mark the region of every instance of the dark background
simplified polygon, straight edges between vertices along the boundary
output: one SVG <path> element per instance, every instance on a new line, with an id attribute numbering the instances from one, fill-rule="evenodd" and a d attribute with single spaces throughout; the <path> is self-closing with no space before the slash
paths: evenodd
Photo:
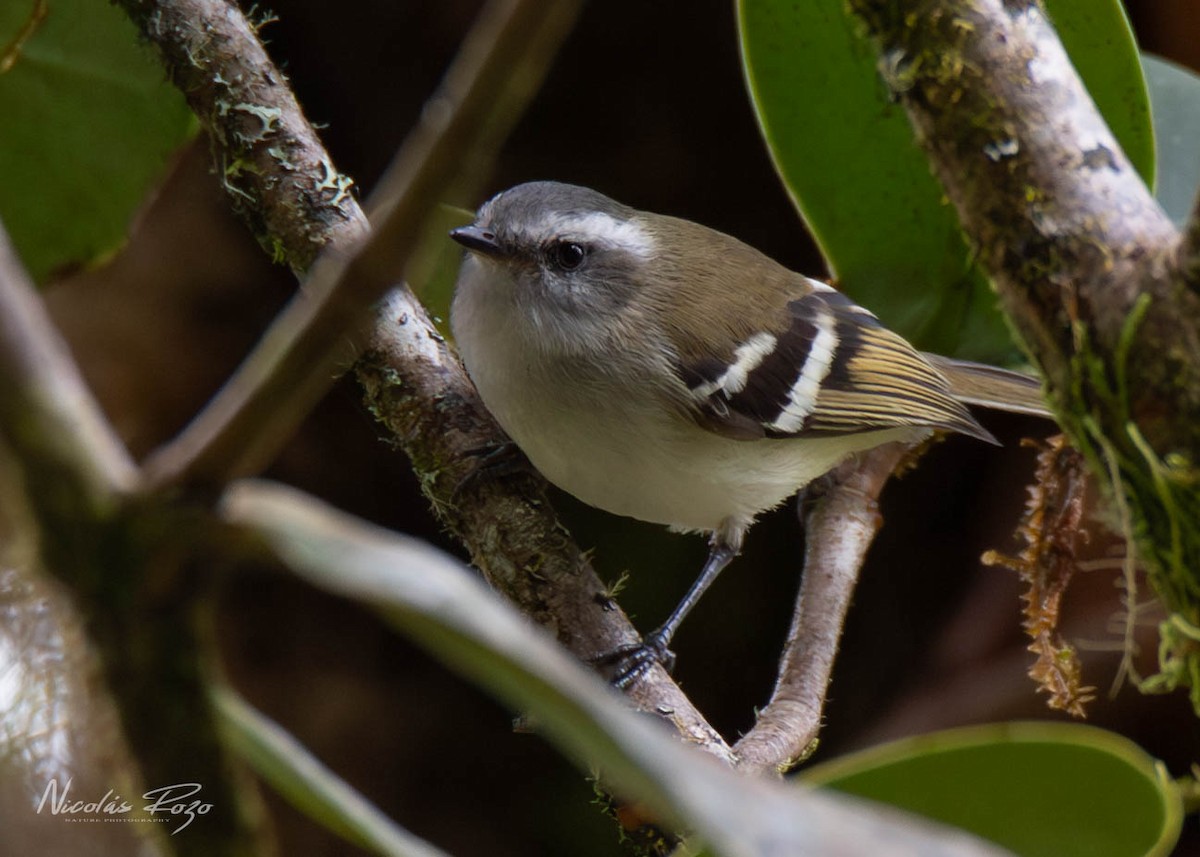
<path id="1" fill-rule="evenodd" d="M 222 627 L 232 678 L 243 692 L 400 823 L 457 855 L 619 854 L 616 830 L 591 804 L 593 786 L 536 736 L 512 732 L 512 715 L 359 609 L 268 571 L 237 569 L 223 599 Z M 549 178 L 589 185 L 635 206 L 688 217 L 737 235 L 794 268 L 820 276 L 824 268 L 770 165 L 744 90 L 731 2 L 654 3 L 610 0 L 588 5 L 541 92 L 499 156 L 485 195 L 522 181 Z M 1019 627 L 1019 587 L 1011 571 L 980 566 L 978 555 L 990 546 L 1008 551 L 1034 457 L 1018 440 L 1048 431 L 1037 421 L 988 416 L 985 422 L 1006 444 L 1001 450 L 956 437 L 934 448 L 917 471 L 890 485 L 883 504 L 886 523 L 863 574 L 835 676 L 818 759 L 901 735 L 952 725 L 1020 717 L 1053 718 L 1024 672 L 1030 662 Z M 201 141 L 182 155 L 160 194 L 139 214 L 128 248 L 102 271 L 63 279 L 47 293 L 51 306 L 111 417 L 139 456 L 177 431 L 224 379 L 296 285 L 285 269 L 273 267 L 227 210 Z M 339 166 L 367 193 L 447 66 L 479 3 L 369 0 L 349 5 L 290 0 L 264 33 Z M 745 554 L 714 588 L 677 637 L 678 679 L 730 739 L 746 729 L 769 693 L 797 582 L 803 540 L 792 508 L 771 513 L 751 536 Z M 416 490 L 406 462 L 379 437 L 351 380 L 341 381 L 268 474 L 303 487 L 361 516 L 462 552 L 443 537 Z M 631 572 L 620 601 L 644 630 L 656 625 L 692 579 L 704 555 L 704 541 L 595 513 L 562 496 L 559 506 L 607 579 Z M 1112 651 L 1085 651 L 1085 679 L 1101 688 L 1091 721 L 1129 734 L 1181 775 L 1200 751 L 1197 725 L 1183 696 L 1143 698 L 1126 686 L 1113 701 L 1105 693 L 1117 667 Z M 1160 1 L 1131 8 L 1142 45 L 1194 68 L 1200 63 L 1200 21 L 1188 0 Z M 1069 598 L 1065 631 L 1071 639 L 1111 645 L 1119 640 L 1110 626 L 1120 610 L 1110 573 L 1079 577 Z M 357 853 L 270 797 L 284 853 L 323 855 Z"/>

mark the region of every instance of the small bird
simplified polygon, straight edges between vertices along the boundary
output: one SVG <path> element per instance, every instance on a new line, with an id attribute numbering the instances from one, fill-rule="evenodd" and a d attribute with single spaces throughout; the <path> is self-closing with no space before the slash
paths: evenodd
<path id="1" fill-rule="evenodd" d="M 893 441 L 918 442 L 937 430 L 955 432 L 996 443 L 965 407 L 966 402 L 1022 413 L 1046 414 L 1038 382 L 1026 375 L 921 353 L 870 313 L 827 284 L 791 271 L 729 235 L 683 219 L 635 210 L 588 188 L 552 182 L 532 182 L 502 192 L 481 206 L 474 224 L 453 230 L 450 237 L 467 248 L 451 308 L 451 326 L 461 357 L 485 404 L 526 457 L 550 482 L 596 508 L 681 530 L 709 534 L 709 553 L 700 575 L 674 611 L 636 650 L 622 653 L 614 681 L 623 687 L 656 661 L 671 665 L 670 642 L 681 621 L 724 567 L 737 555 L 754 520 L 852 455 Z"/>

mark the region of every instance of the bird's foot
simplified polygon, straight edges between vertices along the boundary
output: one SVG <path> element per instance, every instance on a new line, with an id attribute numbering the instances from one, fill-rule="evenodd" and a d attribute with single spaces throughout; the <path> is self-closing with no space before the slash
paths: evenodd
<path id="1" fill-rule="evenodd" d="M 529 473 L 533 467 L 514 441 L 509 440 L 479 447 L 467 451 L 466 455 L 474 460 L 473 468 L 455 485 L 454 497 L 483 481 L 503 478 L 520 473 Z"/>
<path id="2" fill-rule="evenodd" d="M 668 648 L 669 640 L 666 636 L 656 631 L 646 636 L 641 644 L 621 648 L 599 658 L 595 661 L 601 672 L 613 686 L 621 690 L 628 689 L 657 664 L 661 664 L 669 673 L 673 669 L 676 658 L 675 654 Z"/>

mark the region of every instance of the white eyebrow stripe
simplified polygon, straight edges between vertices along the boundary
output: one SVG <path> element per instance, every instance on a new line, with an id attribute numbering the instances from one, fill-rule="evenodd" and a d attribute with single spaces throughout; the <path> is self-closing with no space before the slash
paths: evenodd
<path id="1" fill-rule="evenodd" d="M 602 212 L 589 212 L 582 214 L 555 215 L 550 222 L 551 231 L 556 234 L 562 234 L 587 240 L 594 240 L 610 247 L 622 249 L 644 258 L 650 258 L 655 252 L 656 244 L 649 232 L 640 224 L 631 220 L 621 220 Z"/>
<path id="2" fill-rule="evenodd" d="M 693 390 L 693 394 L 699 398 L 706 398 L 719 390 L 723 391 L 727 397 L 737 394 L 744 389 L 749 376 L 774 350 L 778 339 L 770 333 L 757 333 L 735 350 L 734 360 L 716 380 L 704 383 Z"/>
<path id="3" fill-rule="evenodd" d="M 830 372 L 839 343 L 836 331 L 836 323 L 831 313 L 826 312 L 817 320 L 817 332 L 804 362 L 802 370 L 789 395 L 788 401 L 775 421 L 768 425 L 771 429 L 785 433 L 794 433 L 801 430 L 807 417 L 815 410 L 822 383 Z"/>

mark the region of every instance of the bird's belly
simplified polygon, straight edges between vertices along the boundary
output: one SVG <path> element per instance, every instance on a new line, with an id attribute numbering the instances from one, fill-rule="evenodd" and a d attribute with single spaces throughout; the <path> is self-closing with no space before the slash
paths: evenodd
<path id="1" fill-rule="evenodd" d="M 570 420 L 545 423 L 523 441 L 517 441 L 549 481 L 588 504 L 613 513 L 683 529 L 714 530 L 727 518 L 753 512 L 740 507 L 731 485 L 722 484 L 719 473 L 703 468 L 699 458 L 679 456 L 678 445 L 668 446 L 663 437 L 648 436 L 643 424 L 636 433 L 627 426 L 607 421 L 574 426 Z"/>
<path id="2" fill-rule="evenodd" d="M 615 513 L 684 530 L 713 531 L 731 522 L 747 527 L 760 512 L 774 507 L 808 483 L 832 469 L 848 455 L 889 440 L 880 433 L 825 438 L 734 440 L 714 434 L 673 414 L 642 414 L 637 420 L 621 420 L 561 408 L 537 421 L 499 420 L 547 480 L 590 505 Z"/>

